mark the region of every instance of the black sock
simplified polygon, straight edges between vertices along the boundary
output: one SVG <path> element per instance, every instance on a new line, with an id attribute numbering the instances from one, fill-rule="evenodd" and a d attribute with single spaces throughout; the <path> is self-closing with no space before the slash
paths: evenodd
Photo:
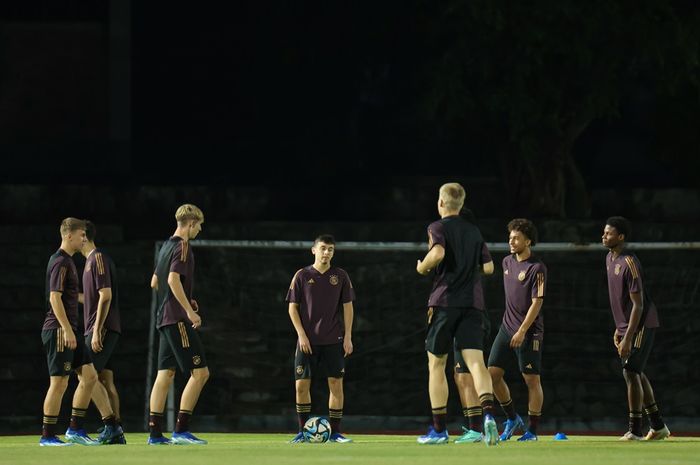
<path id="1" fill-rule="evenodd" d="M 298 420 L 299 428 L 299 432 L 301 432 L 306 421 L 309 419 L 311 410 L 311 403 L 306 404 L 302 404 L 296 403 L 296 409 Z"/>
<path id="2" fill-rule="evenodd" d="M 178 414 L 175 428 L 175 432 L 180 433 L 184 432 L 189 431 L 189 420 L 192 414 L 192 411 L 184 410 L 180 410 Z"/>
<path id="3" fill-rule="evenodd" d="M 343 409 L 329 409 L 329 417 L 331 429 L 332 433 L 339 433 L 341 432 L 340 428 L 340 424 L 342 419 L 343 413 Z"/>
<path id="4" fill-rule="evenodd" d="M 42 437 L 47 438 L 52 437 L 56 435 L 56 428 L 58 416 L 45 415 L 44 414 L 42 424 Z"/>
<path id="5" fill-rule="evenodd" d="M 163 412 L 150 412 L 149 417 L 149 425 L 150 437 L 157 438 L 162 437 L 162 426 Z"/>
<path id="6" fill-rule="evenodd" d="M 83 429 L 84 419 L 86 415 L 86 409 L 82 409 L 74 407 L 73 406 L 72 411 L 69 427 L 74 430 L 78 430 Z"/>
<path id="7" fill-rule="evenodd" d="M 514 420 L 516 419 L 516 412 L 511 398 L 507 401 L 499 404 L 509 420 Z"/>
<path id="8" fill-rule="evenodd" d="M 487 393 L 479 395 L 479 397 L 483 411 L 483 416 L 489 415 L 494 416 L 494 397 L 493 393 Z"/>
<path id="9" fill-rule="evenodd" d="M 468 424 L 470 430 L 478 432 L 482 432 L 483 426 L 483 411 L 481 406 L 475 406 L 464 409 L 466 414 L 468 418 Z"/>
<path id="10" fill-rule="evenodd" d="M 433 423 L 433 427 L 436 432 L 443 432 L 446 428 L 446 406 L 441 407 L 432 409 Z"/>
<path id="11" fill-rule="evenodd" d="M 537 430 L 541 417 L 541 412 L 538 412 L 528 411 L 529 419 L 528 432 L 529 430 L 532 434 L 537 435 Z"/>
<path id="12" fill-rule="evenodd" d="M 642 412 L 638 411 L 631 411 L 629 414 L 629 431 L 633 434 L 637 436 L 642 436 L 642 430 L 641 432 L 642 424 Z"/>
<path id="13" fill-rule="evenodd" d="M 663 420 L 659 409 L 656 403 L 650 405 L 645 407 L 644 410 L 649 420 L 650 425 L 652 429 L 657 430 L 662 429 L 665 425 Z"/>
<path id="14" fill-rule="evenodd" d="M 111 416 L 103 417 L 102 419 L 105 426 L 110 426 L 115 427 L 117 423 L 115 418 L 114 415 L 109 415 Z"/>

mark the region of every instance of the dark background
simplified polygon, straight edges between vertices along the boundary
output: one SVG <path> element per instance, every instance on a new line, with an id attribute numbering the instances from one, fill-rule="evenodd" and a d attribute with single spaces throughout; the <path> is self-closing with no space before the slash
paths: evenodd
<path id="1" fill-rule="evenodd" d="M 545 242 L 597 242 L 605 217 L 618 213 L 633 219 L 636 241 L 697 241 L 700 197 L 697 180 L 700 140 L 700 12 L 693 1 L 587 2 L 568 1 L 241 2 L 225 6 L 215 3 L 48 1 L 9 2 L 0 6 L 0 179 L 1 296 L 3 369 L 0 373 L 6 423 L 30 430 L 37 424 L 46 383 L 38 334 L 44 310 L 43 287 L 45 262 L 59 243 L 58 225 L 65 216 L 89 217 L 99 225 L 99 242 L 112 252 L 124 283 L 122 303 L 126 321 L 118 376 L 129 427 L 140 429 L 146 372 L 143 364 L 150 300 L 147 286 L 155 242 L 171 233 L 175 208 L 186 201 L 200 205 L 207 216 L 202 239 L 307 240 L 329 230 L 341 241 L 425 241 L 425 225 L 436 218 L 437 188 L 446 181 L 462 181 L 487 242 L 505 242 L 504 224 L 515 215 L 534 218 Z M 386 271 L 367 254 L 337 256 L 358 286 L 358 315 L 380 312 L 390 316 L 358 331 L 355 384 L 349 384 L 348 423 L 356 427 L 418 428 L 401 420 L 426 415 L 424 355 L 420 354 L 424 282 L 413 274 L 414 253 L 382 256 Z M 611 329 L 601 271 L 602 253 L 548 255 L 551 277 L 546 313 L 565 315 L 548 319 L 548 341 L 554 348 L 544 367 L 587 361 L 589 376 L 562 368 L 545 375 L 545 421 L 567 422 L 575 428 L 624 429 L 623 385 L 612 353 L 596 351 Z M 683 254 L 649 253 L 642 256 L 652 290 L 665 287 L 656 303 L 666 315 L 654 364 L 665 411 L 681 425 L 696 414 L 697 398 L 675 386 L 697 387 L 697 251 Z M 292 333 L 280 295 L 294 271 L 311 260 L 309 255 L 272 254 L 264 263 L 278 273 L 259 277 L 258 295 L 246 281 L 238 300 L 230 301 L 217 293 L 221 285 L 238 294 L 238 275 L 248 271 L 257 254 L 201 251 L 199 291 L 215 314 L 230 312 L 250 323 L 250 310 L 276 315 L 272 332 L 249 337 L 281 341 L 257 356 L 287 360 Z M 236 371 L 229 362 L 246 367 L 233 351 L 205 390 L 201 407 L 202 428 L 291 428 L 293 393 L 282 361 L 274 375 L 262 365 Z M 577 308 L 599 313 L 598 325 L 580 322 L 581 347 L 562 346 Z M 408 349 L 392 346 L 393 324 L 411 300 L 410 316 L 402 333 L 415 336 Z M 494 328 L 500 322 L 502 297 L 499 278 L 486 283 Z M 212 347 L 225 351 L 247 339 L 235 330 L 229 339 L 211 332 Z M 676 341 L 683 347 L 680 367 L 666 363 Z M 370 374 L 398 365 L 401 373 L 374 380 Z M 231 272 L 219 287 L 206 268 Z M 418 399 L 394 392 L 397 376 L 405 390 L 423 396 Z M 580 283 L 566 269 L 588 270 Z M 677 314 L 686 326 L 670 323 L 668 314 Z M 378 366 L 363 363 L 376 353 Z M 396 418 L 377 423 L 377 416 Z"/>

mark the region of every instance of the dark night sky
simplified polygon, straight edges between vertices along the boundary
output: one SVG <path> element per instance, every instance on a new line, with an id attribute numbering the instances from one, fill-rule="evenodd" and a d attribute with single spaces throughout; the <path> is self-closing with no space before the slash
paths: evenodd
<path id="1" fill-rule="evenodd" d="M 358 184 L 386 183 L 387 177 L 448 176 L 456 172 L 464 176 L 498 176 L 499 168 L 490 151 L 489 141 L 463 135 L 459 129 L 424 118 L 419 110 L 423 83 L 417 71 L 431 54 L 421 35 L 421 1 L 416 8 L 390 2 L 359 4 L 305 4 L 294 2 L 236 2 L 235 6 L 178 4 L 174 2 L 131 2 L 131 140 L 127 148 L 115 149 L 109 135 L 110 102 L 109 11 L 105 2 L 74 1 L 62 9 L 45 0 L 2 6 L 3 32 L 0 55 L 5 71 L 0 77 L 0 98 L 8 110 L 0 121 L 0 143 L 11 159 L 1 178 L 6 182 L 74 182 L 73 174 L 96 172 L 107 182 L 273 185 L 278 182 L 313 182 L 318 179 L 346 179 Z M 617 116 L 594 121 L 580 137 L 572 152 L 589 186 L 692 187 L 696 182 L 684 165 L 696 158 L 700 115 L 697 89 L 685 86 L 675 98 L 659 97 L 652 83 L 642 77 L 623 89 Z M 72 156 L 84 156 L 94 164 L 71 167 L 64 161 Z M 668 152 L 681 153 L 681 162 L 669 160 Z M 20 28 L 28 23 L 55 27 Z M 617 172 L 629 173 L 621 182 Z"/>

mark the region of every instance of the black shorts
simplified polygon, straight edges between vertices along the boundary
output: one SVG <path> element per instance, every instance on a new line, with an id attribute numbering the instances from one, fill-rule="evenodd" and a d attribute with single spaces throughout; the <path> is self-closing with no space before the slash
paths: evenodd
<path id="1" fill-rule="evenodd" d="M 77 341 L 76 349 L 69 349 L 65 344 L 64 330 L 60 328 L 54 329 L 42 330 L 41 336 L 47 358 L 48 370 L 50 376 L 68 376 L 72 370 L 76 369 L 86 364 L 91 363 L 86 355 L 83 344 Z"/>
<path id="2" fill-rule="evenodd" d="M 650 354 L 652 349 L 655 336 L 655 328 L 643 328 L 638 332 L 637 332 L 633 340 L 631 353 L 626 361 L 621 360 L 623 369 L 640 374 L 644 372 Z"/>
<path id="3" fill-rule="evenodd" d="M 204 350 L 198 332 L 191 325 L 191 323 L 181 321 L 177 323 L 164 326 L 158 329 L 160 336 L 159 342 L 158 365 L 158 370 L 173 369 L 178 366 L 183 373 L 187 373 L 194 369 L 203 368 L 207 366 Z"/>
<path id="4" fill-rule="evenodd" d="M 474 308 L 431 307 L 428 312 L 428 328 L 425 343 L 426 350 L 435 355 L 446 355 L 453 347 L 458 350 L 469 349 L 483 350 L 484 346 L 483 324 L 484 318 L 484 311 Z"/>
<path id="5" fill-rule="evenodd" d="M 315 376 L 330 378 L 343 378 L 345 370 L 345 361 L 343 345 L 342 343 L 323 345 L 311 345 L 312 354 L 304 354 L 297 345 L 295 353 L 294 369 L 295 380 L 305 379 L 309 379 Z"/>
<path id="6" fill-rule="evenodd" d="M 85 338 L 85 349 L 88 356 L 94 366 L 96 371 L 100 372 L 105 369 L 111 369 L 110 360 L 119 338 L 120 334 L 114 331 L 108 330 L 103 331 L 102 337 L 103 349 L 99 352 L 94 352 L 91 345 L 93 332 L 90 332 Z"/>
<path id="7" fill-rule="evenodd" d="M 483 345 L 483 351 L 485 356 L 487 355 L 491 348 L 490 340 L 491 326 L 490 317 L 487 311 L 483 311 L 482 314 L 483 321 L 482 326 L 484 340 Z M 461 350 L 457 349 L 455 345 L 454 352 L 454 357 L 455 373 L 470 373 L 462 354 Z"/>
<path id="8" fill-rule="evenodd" d="M 532 374 L 539 375 L 541 372 L 541 362 L 542 340 L 538 339 L 533 339 L 530 335 L 526 335 L 525 339 L 520 347 L 514 349 L 510 347 L 511 336 L 502 324 L 493 343 L 487 365 L 505 369 L 514 351 L 516 355 L 520 372 L 524 374 Z"/>

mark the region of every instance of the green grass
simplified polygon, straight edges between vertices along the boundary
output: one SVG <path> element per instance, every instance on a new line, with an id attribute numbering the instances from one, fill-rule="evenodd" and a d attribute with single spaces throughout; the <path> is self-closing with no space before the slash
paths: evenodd
<path id="1" fill-rule="evenodd" d="M 509 441 L 490 448 L 482 444 L 417 445 L 414 436 L 350 435 L 356 442 L 349 444 L 288 444 L 291 435 L 271 434 L 239 434 L 203 433 L 198 435 L 210 442 L 205 446 L 149 446 L 145 445 L 147 434 L 126 434 L 128 445 L 91 447 L 77 446 L 58 448 L 38 447 L 38 436 L 0 436 L 0 464 L 15 465 L 75 465 L 80 464 L 117 465 L 196 465 L 243 464 L 258 465 L 315 464 L 332 465 L 348 463 L 356 464 L 407 465 L 493 464 L 504 465 L 568 465 L 647 464 L 652 465 L 697 464 L 700 453 L 700 438 L 675 437 L 659 442 L 618 442 L 617 437 L 585 436 L 571 436 L 568 441 L 554 441 L 551 436 L 541 437 L 539 442 L 520 443 Z"/>

